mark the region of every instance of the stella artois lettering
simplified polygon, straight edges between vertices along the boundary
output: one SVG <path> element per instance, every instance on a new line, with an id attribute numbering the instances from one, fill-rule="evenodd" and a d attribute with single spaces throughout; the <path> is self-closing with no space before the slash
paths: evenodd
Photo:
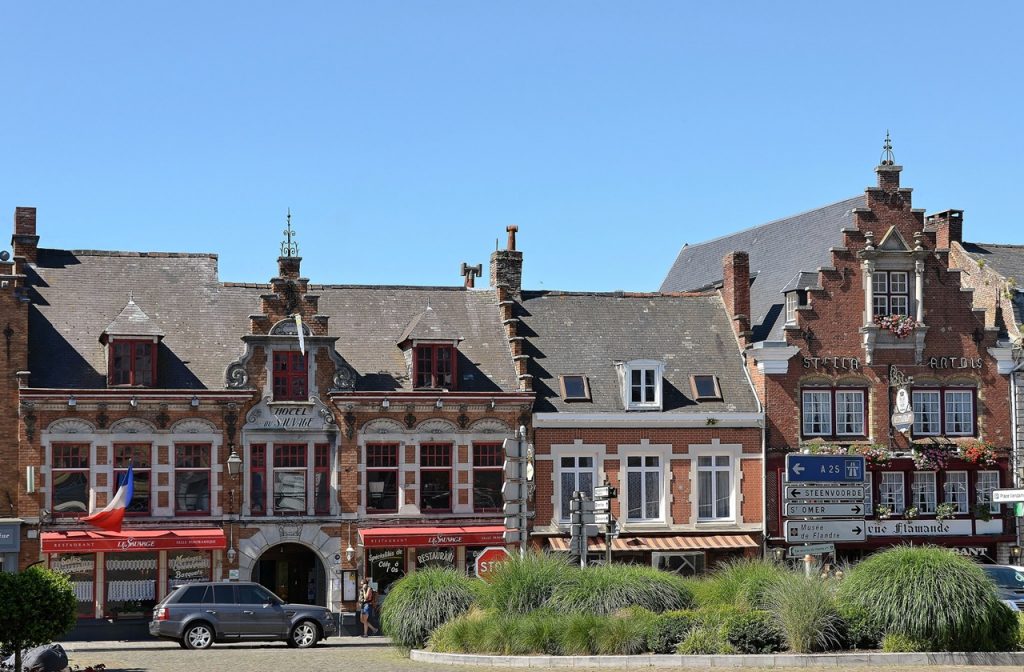
<path id="1" fill-rule="evenodd" d="M 817 370 L 820 368 L 833 368 L 839 370 L 859 370 L 861 367 L 859 358 L 853 357 L 803 357 L 803 367 Z"/>
<path id="2" fill-rule="evenodd" d="M 982 358 L 950 357 L 931 357 L 929 360 L 929 367 L 933 369 L 982 369 Z"/>

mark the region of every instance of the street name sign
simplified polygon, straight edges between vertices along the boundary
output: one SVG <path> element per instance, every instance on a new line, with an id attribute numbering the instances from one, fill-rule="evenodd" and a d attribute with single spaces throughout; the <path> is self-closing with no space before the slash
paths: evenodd
<path id="1" fill-rule="evenodd" d="M 599 499 L 594 501 L 594 512 L 610 512 L 610 500 L 606 499 Z"/>
<path id="2" fill-rule="evenodd" d="M 847 518 L 866 515 L 863 503 L 809 503 L 788 501 L 785 506 L 785 514 L 787 518 L 813 518 L 817 517 L 824 518 Z"/>
<path id="3" fill-rule="evenodd" d="M 865 520 L 824 520 L 820 521 L 808 520 L 787 520 L 785 524 L 785 540 L 790 543 L 861 541 L 865 541 Z"/>
<path id="4" fill-rule="evenodd" d="M 790 483 L 804 482 L 811 483 L 863 483 L 865 479 L 865 457 L 858 455 L 828 455 L 791 453 L 786 456 L 786 481 Z"/>
<path id="5" fill-rule="evenodd" d="M 594 525 L 606 525 L 610 524 L 610 513 L 606 512 L 601 513 L 593 513 Z"/>
<path id="6" fill-rule="evenodd" d="M 862 483 L 860 484 L 826 485 L 786 485 L 785 490 L 785 501 L 790 502 L 799 501 L 805 503 L 808 499 L 817 502 L 838 502 L 846 500 L 864 501 L 866 485 Z"/>
<path id="7" fill-rule="evenodd" d="M 992 503 L 1009 503 L 1024 502 L 1024 489 L 996 489 L 992 491 Z"/>
<path id="8" fill-rule="evenodd" d="M 792 558 L 796 558 L 803 557 L 807 555 L 822 555 L 828 553 L 834 553 L 835 549 L 834 544 L 808 544 L 810 545 L 796 546 L 789 547 L 787 551 L 787 557 Z"/>
<path id="9" fill-rule="evenodd" d="M 593 499 L 604 498 L 608 498 L 612 496 L 612 492 L 613 488 L 608 485 L 593 486 Z"/>

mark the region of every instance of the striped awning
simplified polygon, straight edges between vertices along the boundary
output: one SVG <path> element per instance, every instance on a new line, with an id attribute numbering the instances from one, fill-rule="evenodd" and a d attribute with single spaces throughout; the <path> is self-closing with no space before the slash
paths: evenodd
<path id="1" fill-rule="evenodd" d="M 673 536 L 640 536 L 620 537 L 612 541 L 612 552 L 673 551 L 725 550 L 732 549 L 755 548 L 761 546 L 748 535 L 701 535 L 689 536 L 675 535 Z M 550 537 L 548 541 L 550 548 L 555 551 L 568 551 L 569 539 L 565 537 Z M 588 552 L 603 552 L 607 548 L 603 537 L 593 537 L 588 540 Z"/>

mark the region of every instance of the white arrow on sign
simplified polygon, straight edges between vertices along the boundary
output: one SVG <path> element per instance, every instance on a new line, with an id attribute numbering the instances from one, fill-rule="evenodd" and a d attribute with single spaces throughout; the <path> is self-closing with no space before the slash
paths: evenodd
<path id="1" fill-rule="evenodd" d="M 865 537 L 865 520 L 836 520 L 820 521 L 790 520 L 785 523 L 785 538 L 787 542 L 794 543 L 828 542 L 843 541 L 863 541 Z"/>
<path id="2" fill-rule="evenodd" d="M 804 501 L 808 500 L 819 501 L 841 501 L 846 500 L 863 501 L 865 494 L 865 487 L 862 483 L 855 485 L 786 485 L 785 490 L 785 500 L 790 501 L 797 500 Z"/>
<path id="3" fill-rule="evenodd" d="M 992 491 L 992 503 L 1009 503 L 1024 502 L 1024 489 L 996 489 Z"/>
<path id="4" fill-rule="evenodd" d="M 798 463 L 792 467 L 792 471 L 796 474 L 799 475 L 803 473 L 804 470 L 805 472 L 805 468 L 802 464 Z"/>
<path id="5" fill-rule="evenodd" d="M 865 510 L 862 503 L 821 503 L 787 502 L 785 508 L 785 514 L 787 518 L 823 517 L 848 518 L 852 516 L 865 516 Z"/>

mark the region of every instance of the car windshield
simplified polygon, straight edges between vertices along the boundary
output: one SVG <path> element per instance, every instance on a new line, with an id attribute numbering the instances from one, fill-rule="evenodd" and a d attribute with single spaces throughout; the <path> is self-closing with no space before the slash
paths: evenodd
<path id="1" fill-rule="evenodd" d="M 1011 567 L 999 567 L 989 566 L 983 568 L 986 573 L 999 587 L 1015 590 L 1024 590 L 1024 573 Z"/>

